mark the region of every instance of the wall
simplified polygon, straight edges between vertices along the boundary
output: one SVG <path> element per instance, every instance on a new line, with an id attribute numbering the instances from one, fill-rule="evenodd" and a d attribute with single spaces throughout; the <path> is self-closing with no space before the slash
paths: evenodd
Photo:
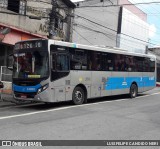
<path id="1" fill-rule="evenodd" d="M 140 18 L 136 15 L 132 13 L 128 10 L 125 8 L 123 8 L 122 20 L 121 29 L 121 34 L 119 34 L 119 37 L 118 46 L 123 49 L 127 49 L 129 51 L 141 53 L 145 53 L 146 48 L 148 40 L 149 34 L 149 27 L 148 23 L 147 23 Z M 127 35 L 129 36 L 126 36 Z"/>
<path id="2" fill-rule="evenodd" d="M 112 46 L 116 46 L 117 31 L 118 19 L 119 7 L 83 7 L 81 8 L 76 8 L 75 10 L 75 14 L 73 30 L 73 42 L 89 45 L 97 45 Z M 89 1 L 79 2 L 79 7 L 84 6 L 105 6 L 115 4 L 117 4 L 117 1 L 113 0 L 111 0 L 111 2 L 107 0 L 104 0 L 104 2 L 100 2 L 100 0 L 95 0 L 91 1 L 87 0 Z M 86 20 L 87 19 L 88 19 L 92 21 L 102 25 L 102 26 L 96 24 Z M 79 17 L 77 15 L 81 16 L 87 18 L 85 19 Z"/>
<path id="3" fill-rule="evenodd" d="M 12 26 L 31 33 L 34 34 L 40 35 L 45 37 L 49 35 L 48 34 L 49 28 L 48 30 L 49 24 L 49 13 L 51 12 L 52 6 L 50 3 L 51 3 L 51 0 L 48 0 L 47 3 L 44 3 L 32 1 L 27 1 L 26 14 L 27 16 L 17 15 L 17 13 L 15 13 L 12 11 L 10 11 L 0 7 L 0 11 L 11 13 L 15 14 L 15 15 L 3 13 L 0 13 L 0 22 L 4 24 Z M 59 30 L 58 33 L 56 31 L 56 36 L 59 37 L 59 34 L 63 35 L 59 38 L 64 38 L 68 40 L 70 40 L 70 38 L 65 36 L 68 34 L 68 30 L 70 30 L 70 28 L 68 26 L 69 22 L 70 23 L 72 22 L 65 21 L 63 28 L 66 30 Z M 65 13 L 72 10 L 73 9 L 66 6 L 61 0 L 57 1 L 60 6 L 63 6 L 66 11 L 60 10 L 60 8 L 59 7 L 58 13 L 60 14 L 57 16 L 63 18 L 63 14 L 64 16 L 66 15 Z M 32 19 L 31 20 L 28 16 L 40 17 L 45 17 L 40 20 Z"/>
<path id="4" fill-rule="evenodd" d="M 127 0 L 119 0 L 118 4 L 121 5 L 126 4 L 130 4 L 128 5 L 127 5 L 122 6 L 125 8 L 140 18 L 142 18 L 140 19 L 146 22 L 147 22 L 147 14 L 145 13 L 137 7 L 135 5 L 131 5 L 133 4 Z"/>

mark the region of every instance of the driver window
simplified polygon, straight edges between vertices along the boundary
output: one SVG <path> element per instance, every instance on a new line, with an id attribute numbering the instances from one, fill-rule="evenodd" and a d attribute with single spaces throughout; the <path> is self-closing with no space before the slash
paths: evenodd
<path id="1" fill-rule="evenodd" d="M 69 65 L 68 56 L 67 55 L 63 55 L 59 54 L 58 56 L 57 54 L 56 68 L 56 70 L 63 71 L 68 71 L 69 69 Z"/>
<path id="2" fill-rule="evenodd" d="M 52 69 L 58 71 L 68 71 L 69 69 L 69 57 L 67 55 L 63 54 L 54 54 L 56 53 L 52 54 Z"/>

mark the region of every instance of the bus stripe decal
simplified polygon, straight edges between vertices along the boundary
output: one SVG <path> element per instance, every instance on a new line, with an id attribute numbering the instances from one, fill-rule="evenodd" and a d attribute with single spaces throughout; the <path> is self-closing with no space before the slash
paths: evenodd
<path id="1" fill-rule="evenodd" d="M 153 87 L 157 84 L 156 83 L 154 75 L 153 77 L 109 77 L 106 83 L 105 89 L 108 90 L 122 89 L 126 89 L 130 88 L 132 82 L 136 82 L 139 88 L 146 87 Z"/>

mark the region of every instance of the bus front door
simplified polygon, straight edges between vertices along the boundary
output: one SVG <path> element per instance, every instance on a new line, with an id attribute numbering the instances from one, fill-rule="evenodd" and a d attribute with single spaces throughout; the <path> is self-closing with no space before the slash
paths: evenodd
<path id="1" fill-rule="evenodd" d="M 51 74 L 52 88 L 54 88 L 53 96 L 56 102 L 57 101 L 65 101 L 66 99 L 65 100 L 66 92 L 66 80 L 70 80 L 69 73 L 69 57 L 66 53 L 62 53 L 54 52 L 55 53 L 51 53 Z"/>

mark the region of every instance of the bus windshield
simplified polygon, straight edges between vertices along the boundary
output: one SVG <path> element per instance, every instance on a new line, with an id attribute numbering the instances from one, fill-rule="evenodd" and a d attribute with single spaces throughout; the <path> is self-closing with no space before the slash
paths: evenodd
<path id="1" fill-rule="evenodd" d="M 48 77 L 49 75 L 49 66 L 48 53 L 45 51 L 41 51 L 37 50 L 39 51 L 32 51 L 26 52 L 14 53 L 13 58 L 13 78 L 29 79 L 36 78 L 41 78 Z"/>

